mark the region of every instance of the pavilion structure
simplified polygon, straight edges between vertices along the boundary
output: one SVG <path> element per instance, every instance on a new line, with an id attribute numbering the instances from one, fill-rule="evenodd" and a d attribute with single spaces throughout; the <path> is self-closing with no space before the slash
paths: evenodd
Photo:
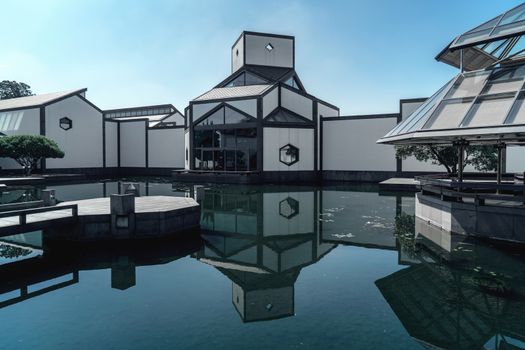
<path id="1" fill-rule="evenodd" d="M 381 138 L 377 143 L 399 145 L 408 144 L 431 145 L 454 145 L 458 147 L 458 178 L 432 177 L 420 177 L 422 192 L 419 196 L 420 200 L 427 199 L 425 195 L 437 195 L 438 201 L 427 207 L 416 209 L 416 215 L 452 231 L 477 234 L 487 231 L 481 225 L 479 206 L 491 205 L 519 210 L 510 220 L 512 227 L 505 227 L 503 232 L 486 234 L 498 238 L 519 239 L 513 233 L 525 224 L 524 189 L 522 174 L 511 181 L 503 181 L 504 165 L 502 159 L 507 145 L 523 145 L 525 141 L 525 15 L 525 2 L 459 36 L 437 55 L 437 60 L 459 68 L 460 72 L 429 98 L 406 119 Z M 498 149 L 497 181 L 465 180 L 463 176 L 464 152 L 467 145 L 492 145 Z M 451 210 L 450 205 L 441 206 L 449 202 L 472 203 L 472 208 L 460 208 L 464 210 L 474 210 L 478 215 L 470 214 L 471 220 L 462 221 L 457 218 L 447 216 L 429 209 Z M 498 224 L 505 215 L 500 214 L 496 217 L 486 214 Z M 483 225 L 490 231 L 499 231 L 495 225 Z"/>

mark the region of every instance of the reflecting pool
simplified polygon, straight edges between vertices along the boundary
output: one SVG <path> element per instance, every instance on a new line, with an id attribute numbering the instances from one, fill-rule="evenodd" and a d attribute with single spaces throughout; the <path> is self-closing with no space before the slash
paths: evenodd
<path id="1" fill-rule="evenodd" d="M 273 186 L 207 185 L 201 209 L 201 231 L 173 239 L 129 243 L 66 245 L 48 241 L 45 232 L 34 232 L 0 238 L 0 349 L 426 349 L 525 349 L 525 259 L 519 250 L 449 235 L 414 219 L 414 195 L 409 193 L 379 193 L 374 186 Z M 99 182 L 50 186 L 62 201 L 107 196 L 119 190 L 119 181 Z M 192 186 L 158 179 L 139 179 L 142 195 L 186 196 Z M 37 199 L 41 189 L 23 189 Z"/>

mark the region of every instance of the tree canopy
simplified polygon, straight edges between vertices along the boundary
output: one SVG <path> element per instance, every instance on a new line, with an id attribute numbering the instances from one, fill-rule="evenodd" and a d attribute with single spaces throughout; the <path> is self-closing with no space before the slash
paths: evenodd
<path id="1" fill-rule="evenodd" d="M 7 80 L 0 81 L 0 100 L 13 98 L 33 95 L 32 91 L 30 86 L 22 82 L 11 81 Z"/>
<path id="2" fill-rule="evenodd" d="M 31 175 L 32 171 L 37 168 L 38 163 L 43 159 L 50 158 L 64 158 L 64 153 L 59 147 L 56 142 L 41 135 L 15 135 L 13 136 L 8 136 L 0 137 L 0 157 L 12 158 L 23 167 L 24 167 L 26 175 Z"/>
<path id="3" fill-rule="evenodd" d="M 402 145 L 396 147 L 396 156 L 401 159 L 405 159 L 413 155 L 419 161 L 425 162 L 429 161 L 433 164 L 443 165 L 446 169 L 448 174 L 456 174 L 458 171 L 459 156 L 458 158 L 458 146 L 417 145 Z M 465 147 L 464 167 L 471 164 L 477 171 L 492 171 L 496 170 L 497 164 L 497 151 L 494 146 L 486 145 L 470 146 Z"/>

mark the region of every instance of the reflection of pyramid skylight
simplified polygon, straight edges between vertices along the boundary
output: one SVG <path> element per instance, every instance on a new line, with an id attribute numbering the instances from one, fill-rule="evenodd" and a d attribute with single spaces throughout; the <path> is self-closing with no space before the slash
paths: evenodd
<path id="1" fill-rule="evenodd" d="M 502 38 L 506 38 L 519 35 L 525 33 L 525 4 L 522 4 L 494 18 L 459 36 L 450 46 L 453 49 L 493 41 Z"/>
<path id="2" fill-rule="evenodd" d="M 525 64 L 516 65 L 460 74 L 420 106 L 416 111 L 387 134 L 379 142 L 389 142 L 413 139 L 426 140 L 431 143 L 440 140 L 468 139 L 475 141 L 483 137 L 492 137 L 504 135 L 515 142 L 524 138 L 517 133 L 525 133 L 525 107 L 523 103 L 525 96 L 524 84 L 525 74 Z"/>

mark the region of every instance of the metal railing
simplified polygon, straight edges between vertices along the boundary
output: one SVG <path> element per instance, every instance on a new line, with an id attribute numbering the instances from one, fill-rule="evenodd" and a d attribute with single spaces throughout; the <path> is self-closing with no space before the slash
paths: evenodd
<path id="1" fill-rule="evenodd" d="M 2 212 L 0 214 L 0 219 L 10 217 L 18 217 L 19 225 L 25 225 L 27 222 L 27 216 L 33 214 L 44 213 L 54 211 L 71 210 L 71 217 L 78 217 L 78 204 L 72 204 L 70 205 L 55 206 L 47 207 L 43 207 L 26 209 L 10 211 Z"/>
<path id="2" fill-rule="evenodd" d="M 416 177 L 420 184 L 421 190 L 423 194 L 438 196 L 445 201 L 454 201 L 461 202 L 465 199 L 473 199 L 477 205 L 486 205 L 486 201 L 492 201 L 491 205 L 504 206 L 504 204 L 496 202 L 506 202 L 507 204 L 522 205 L 525 203 L 525 184 L 513 182 L 513 178 L 509 178 L 510 181 L 499 183 L 481 178 L 477 180 L 468 180 L 458 181 L 443 175 L 426 175 Z"/>

